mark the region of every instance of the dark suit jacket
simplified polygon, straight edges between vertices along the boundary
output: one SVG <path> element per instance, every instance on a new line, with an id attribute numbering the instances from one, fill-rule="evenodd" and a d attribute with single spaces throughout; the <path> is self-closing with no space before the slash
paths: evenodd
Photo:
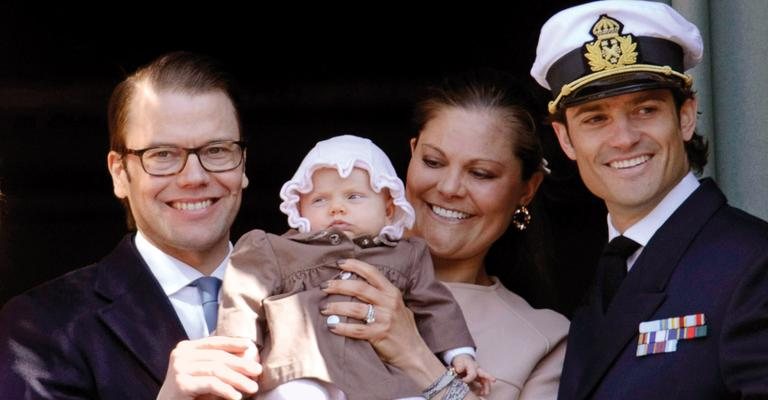
<path id="1" fill-rule="evenodd" d="M 0 312 L 0 399 L 155 399 L 165 375 L 170 352 L 178 342 L 188 337 L 162 289 L 140 256 L 133 242 L 133 234 L 124 238 L 112 253 L 98 263 L 73 272 L 31 290 L 9 301 Z"/>
<path id="2" fill-rule="evenodd" d="M 768 398 L 768 224 L 726 204 L 726 199 L 712 180 L 704 179 L 702 184 L 675 212 L 653 236 L 622 284 L 606 313 L 602 313 L 600 284 L 595 285 L 587 305 L 576 313 L 570 327 L 566 357 L 559 393 L 559 399 L 699 399 Z M 636 357 L 639 322 L 687 315 L 704 312 L 708 329 L 707 337 L 678 341 L 677 351 Z"/>

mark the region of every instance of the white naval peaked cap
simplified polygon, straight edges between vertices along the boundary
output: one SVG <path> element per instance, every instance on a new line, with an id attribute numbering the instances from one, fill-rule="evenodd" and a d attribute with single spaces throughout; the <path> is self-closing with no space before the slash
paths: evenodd
<path id="1" fill-rule="evenodd" d="M 335 168 L 342 178 L 348 177 L 354 168 L 360 168 L 368 172 L 371 188 L 379 194 L 383 188 L 387 188 L 395 206 L 395 210 L 391 224 L 383 227 L 379 235 L 385 235 L 391 240 L 398 240 L 402 237 L 404 230 L 411 228 L 415 220 L 415 211 L 405 197 L 405 186 L 398 177 L 392 163 L 383 151 L 370 140 L 352 135 L 341 135 L 317 143 L 305 157 L 293 177 L 282 186 L 280 193 L 281 200 L 280 210 L 288 216 L 288 225 L 302 232 L 311 232 L 310 221 L 300 215 L 298 207 L 300 195 L 311 192 L 313 188 L 312 176 L 315 171 L 322 168 Z"/>
<path id="2" fill-rule="evenodd" d="M 659 2 L 635 0 L 606 0 L 588 3 L 563 10 L 551 17 L 542 27 L 537 48 L 536 59 L 531 70 L 531 76 L 542 86 L 552 91 L 554 99 L 549 106 L 550 113 L 555 113 L 558 108 L 606 97 L 635 91 L 666 87 L 690 87 L 693 78 L 683 72 L 695 66 L 702 60 L 703 42 L 698 28 L 669 6 Z"/>

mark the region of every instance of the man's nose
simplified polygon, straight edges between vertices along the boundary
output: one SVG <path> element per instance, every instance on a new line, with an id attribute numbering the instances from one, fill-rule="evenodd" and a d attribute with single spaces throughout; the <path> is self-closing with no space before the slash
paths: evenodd
<path id="1" fill-rule="evenodd" d="M 203 167 L 197 154 L 189 154 L 184 167 L 178 176 L 181 185 L 192 185 L 204 183 L 210 178 L 208 172 Z"/>
<path id="2" fill-rule="evenodd" d="M 613 132 L 610 138 L 610 142 L 613 147 L 627 149 L 633 147 L 639 140 L 642 135 L 642 132 L 640 128 L 628 118 L 617 118 L 613 128 Z"/>

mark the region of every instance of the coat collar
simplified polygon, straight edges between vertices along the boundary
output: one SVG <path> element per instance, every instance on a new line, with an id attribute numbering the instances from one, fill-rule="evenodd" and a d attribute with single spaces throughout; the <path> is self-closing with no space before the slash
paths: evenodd
<path id="1" fill-rule="evenodd" d="M 649 319 L 666 298 L 665 290 L 670 277 L 692 241 L 714 213 L 726 203 L 726 198 L 711 179 L 703 179 L 699 187 L 670 217 L 653 236 L 624 281 L 606 314 L 602 312 L 600 302 L 594 300 L 601 298 L 601 293 L 592 293 L 592 301 L 584 312 L 582 325 L 587 323 L 592 325 L 581 329 L 586 329 L 587 335 L 581 334 L 582 343 L 574 343 L 586 349 L 581 352 L 584 370 L 577 393 L 577 399 L 587 398 L 610 367 L 632 339 L 636 336 L 639 322 Z M 598 332 L 603 332 L 597 344 Z"/>
<path id="2" fill-rule="evenodd" d="M 101 261 L 94 291 L 111 302 L 97 312 L 99 317 L 116 336 L 136 357 L 160 384 L 166 375 L 168 359 L 171 351 L 179 341 L 187 339 L 186 334 L 170 302 L 136 249 L 132 235 L 127 235 L 119 244 L 112 253 Z"/>
<path id="3" fill-rule="evenodd" d="M 393 247 L 397 245 L 397 242 L 388 240 L 385 235 L 371 236 L 373 235 L 363 235 L 350 239 L 341 231 L 336 229 L 331 229 L 312 232 L 302 233 L 292 228 L 282 236 L 293 241 L 304 243 L 329 243 L 335 245 L 344 242 L 352 242 L 356 245 L 363 248 L 382 246 L 386 246 Z"/>

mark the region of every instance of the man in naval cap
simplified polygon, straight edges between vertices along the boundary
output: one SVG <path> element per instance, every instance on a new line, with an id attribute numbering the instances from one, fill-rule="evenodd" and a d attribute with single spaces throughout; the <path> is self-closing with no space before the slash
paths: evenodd
<path id="1" fill-rule="evenodd" d="M 559 394 L 561 399 L 689 399 L 768 398 L 768 223 L 728 205 L 726 198 L 712 179 L 696 179 L 707 160 L 707 143 L 696 132 L 697 102 L 692 88 L 693 78 L 685 72 L 701 61 L 703 45 L 698 29 L 665 3 L 638 1 L 599 1 L 563 10 L 548 20 L 541 30 L 532 76 L 553 94 L 548 107 L 553 127 L 564 153 L 576 163 L 585 185 L 607 205 L 609 241 L 601 257 L 594 283 L 583 306 L 573 316 Z"/>

